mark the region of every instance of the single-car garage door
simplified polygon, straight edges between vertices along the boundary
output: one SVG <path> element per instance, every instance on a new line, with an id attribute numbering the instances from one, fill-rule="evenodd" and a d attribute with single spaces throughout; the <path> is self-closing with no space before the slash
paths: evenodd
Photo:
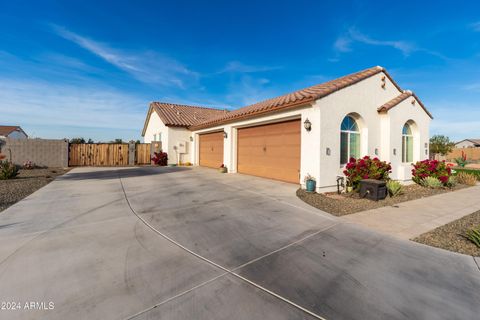
<path id="1" fill-rule="evenodd" d="M 274 179 L 295 183 L 299 183 L 300 157 L 300 120 L 290 121 L 258 126 L 238 129 L 237 154 L 237 172 Z"/>
<path id="2" fill-rule="evenodd" d="M 215 168 L 219 168 L 223 163 L 223 145 L 224 141 L 223 132 L 214 132 L 216 133 L 200 134 L 199 137 L 199 162 L 200 166 Z"/>

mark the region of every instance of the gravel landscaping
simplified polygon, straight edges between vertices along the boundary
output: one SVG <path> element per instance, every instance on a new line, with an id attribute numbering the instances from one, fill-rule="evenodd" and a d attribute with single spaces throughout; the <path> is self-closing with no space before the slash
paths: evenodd
<path id="1" fill-rule="evenodd" d="M 411 185 L 405 186 L 403 188 L 404 193 L 395 197 L 388 197 L 383 200 L 376 201 L 360 198 L 359 193 L 340 194 L 340 195 L 335 192 L 322 194 L 316 193 L 309 193 L 302 189 L 297 189 L 297 196 L 305 202 L 312 206 L 336 216 L 341 216 L 386 206 L 391 206 L 403 202 L 413 200 L 447 192 L 450 192 L 467 187 L 463 185 L 458 185 L 451 189 L 444 188 L 438 189 L 432 189 L 423 187 L 416 184 Z"/>
<path id="2" fill-rule="evenodd" d="M 70 169 L 56 168 L 49 168 L 47 169 L 42 169 L 20 170 L 18 175 L 15 179 L 7 180 L 0 180 L 0 212 L 31 194 L 42 187 L 54 180 L 56 176 L 62 175 Z"/>
<path id="3" fill-rule="evenodd" d="M 465 234 L 466 230 L 471 228 L 480 226 L 480 210 L 474 213 L 437 228 L 421 235 L 414 239 L 413 241 L 435 247 L 464 254 L 475 256 L 480 256 L 480 248 L 462 236 L 462 234 Z"/>

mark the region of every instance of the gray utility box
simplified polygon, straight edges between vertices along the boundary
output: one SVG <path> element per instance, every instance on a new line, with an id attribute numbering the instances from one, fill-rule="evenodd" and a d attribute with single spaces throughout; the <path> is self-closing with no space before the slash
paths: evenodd
<path id="1" fill-rule="evenodd" d="M 360 197 L 365 198 L 376 201 L 381 200 L 386 198 L 387 193 L 386 182 L 381 180 L 367 179 L 365 179 L 360 181 Z"/>

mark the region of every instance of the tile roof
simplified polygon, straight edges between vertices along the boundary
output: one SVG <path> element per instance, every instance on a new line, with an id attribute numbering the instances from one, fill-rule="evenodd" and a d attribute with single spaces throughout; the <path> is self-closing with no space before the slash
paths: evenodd
<path id="1" fill-rule="evenodd" d="M 399 95 L 386 103 L 378 108 L 378 112 L 387 112 L 394 107 L 406 99 L 410 97 L 414 97 L 415 99 L 428 115 L 429 117 L 433 119 L 433 117 L 423 104 L 413 92 L 408 90 L 405 90 Z"/>
<path id="2" fill-rule="evenodd" d="M 16 131 L 18 129 L 22 130 L 21 129 L 19 126 L 0 126 L 0 136 L 6 136 L 14 131 Z"/>
<path id="3" fill-rule="evenodd" d="M 480 145 L 480 139 L 472 139 L 468 138 L 468 139 L 461 140 L 461 141 L 455 143 L 457 144 L 464 141 L 469 141 L 477 145 Z"/>
<path id="4" fill-rule="evenodd" d="M 237 109 L 228 113 L 211 118 L 199 124 L 190 126 L 190 130 L 196 130 L 248 118 L 282 110 L 310 104 L 319 99 L 363 80 L 381 72 L 385 73 L 396 87 L 400 90 L 398 86 L 382 67 L 377 66 L 336 79 L 287 94 Z"/>
<path id="5" fill-rule="evenodd" d="M 152 102 L 149 109 L 142 134 L 143 137 L 151 114 L 154 110 L 158 114 L 163 123 L 167 126 L 188 127 L 205 121 L 210 118 L 222 115 L 228 112 L 226 109 L 220 109 L 196 106 L 192 106 L 159 102 Z"/>

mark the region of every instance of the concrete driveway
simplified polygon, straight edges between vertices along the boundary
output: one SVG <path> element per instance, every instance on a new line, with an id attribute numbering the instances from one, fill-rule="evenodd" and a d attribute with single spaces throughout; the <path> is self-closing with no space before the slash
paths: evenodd
<path id="1" fill-rule="evenodd" d="M 19 303 L 21 310 L 0 310 L 0 319 L 263 319 L 477 319 L 480 312 L 480 270 L 472 258 L 375 233 L 342 221 L 306 205 L 294 196 L 295 186 L 242 175 L 223 175 L 209 169 L 162 168 L 144 167 L 140 168 L 83 168 L 74 170 L 0 214 L 0 301 Z"/>

